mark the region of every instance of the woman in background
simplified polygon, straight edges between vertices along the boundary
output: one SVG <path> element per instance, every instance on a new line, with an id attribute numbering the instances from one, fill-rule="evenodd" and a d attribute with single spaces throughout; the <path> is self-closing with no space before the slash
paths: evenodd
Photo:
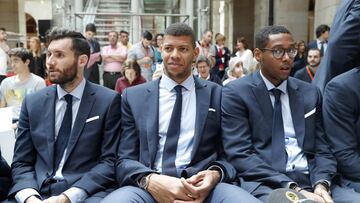
<path id="1" fill-rule="evenodd" d="M 43 78 L 45 78 L 46 74 L 45 63 L 44 57 L 43 59 L 41 51 L 41 46 L 40 39 L 37 37 L 31 37 L 29 43 L 30 51 L 32 52 L 33 56 L 33 62 L 30 66 L 30 72 L 31 72 Z"/>
<path id="2" fill-rule="evenodd" d="M 223 85 L 225 85 L 231 81 L 232 81 L 245 76 L 244 71 L 243 63 L 243 59 L 239 57 L 234 57 L 230 59 L 229 66 L 227 73 L 228 78 L 224 81 L 223 80 Z"/>
<path id="3" fill-rule="evenodd" d="M 241 58 L 243 62 L 244 74 L 248 74 L 251 73 L 251 70 L 250 70 L 253 65 L 253 54 L 251 50 L 249 48 L 248 50 L 248 45 L 245 38 L 244 37 L 241 37 L 237 38 L 237 39 L 235 56 Z"/>
<path id="4" fill-rule="evenodd" d="M 146 82 L 145 77 L 144 79 L 141 75 L 141 71 L 140 67 L 136 61 L 134 60 L 127 60 L 125 63 L 124 70 L 123 74 L 124 76 L 118 79 L 115 86 L 115 90 L 121 94 L 124 90 L 125 88 L 133 86 L 144 83 Z"/>
<path id="5" fill-rule="evenodd" d="M 305 67 L 306 65 L 306 46 L 304 41 L 302 40 L 298 40 L 295 45 L 298 51 L 296 57 L 295 55 L 293 67 L 291 71 L 290 76 L 292 76 L 296 73 L 295 72 Z"/>

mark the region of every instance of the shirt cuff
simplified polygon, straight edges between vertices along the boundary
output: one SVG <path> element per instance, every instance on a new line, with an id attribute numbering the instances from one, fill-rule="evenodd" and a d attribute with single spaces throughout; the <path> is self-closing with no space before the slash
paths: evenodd
<path id="1" fill-rule="evenodd" d="M 16 193 L 15 198 L 18 203 L 24 203 L 29 197 L 33 196 L 37 196 L 38 198 L 42 197 L 40 195 L 35 189 L 31 188 L 26 188 L 21 190 Z"/>
<path id="2" fill-rule="evenodd" d="M 218 182 L 222 182 L 223 181 L 225 176 L 224 172 L 221 167 L 214 165 L 212 166 L 211 166 L 206 170 L 216 170 L 220 172 L 220 181 Z"/>
<path id="3" fill-rule="evenodd" d="M 315 188 L 318 184 L 323 184 L 324 188 L 325 186 L 329 193 L 331 186 L 331 182 L 327 180 L 323 179 L 320 180 L 315 182 L 315 184 L 313 186 L 314 190 Z"/>
<path id="4" fill-rule="evenodd" d="M 71 203 L 77 203 L 82 202 L 86 199 L 88 195 L 87 195 L 86 191 L 80 188 L 74 187 L 72 187 L 62 193 L 67 196 L 70 200 Z"/>

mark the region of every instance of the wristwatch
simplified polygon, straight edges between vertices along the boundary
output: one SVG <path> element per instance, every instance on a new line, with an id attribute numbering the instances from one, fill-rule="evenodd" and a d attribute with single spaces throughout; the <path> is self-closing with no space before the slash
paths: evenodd
<path id="1" fill-rule="evenodd" d="M 149 185 L 149 181 L 150 177 L 153 173 L 149 173 L 151 174 L 144 175 L 143 178 L 142 176 L 139 182 L 138 183 L 139 187 L 147 191 L 148 185 Z"/>

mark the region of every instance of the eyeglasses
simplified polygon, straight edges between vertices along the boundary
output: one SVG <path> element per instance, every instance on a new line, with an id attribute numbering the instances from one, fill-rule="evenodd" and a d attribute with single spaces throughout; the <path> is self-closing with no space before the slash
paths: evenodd
<path id="1" fill-rule="evenodd" d="M 279 48 L 273 49 L 265 48 L 260 49 L 263 51 L 263 50 L 272 51 L 272 53 L 274 57 L 275 58 L 279 59 L 283 57 L 285 53 L 286 52 L 290 58 L 295 58 L 295 57 L 297 53 L 298 52 L 296 48 L 291 48 L 287 49 Z"/>

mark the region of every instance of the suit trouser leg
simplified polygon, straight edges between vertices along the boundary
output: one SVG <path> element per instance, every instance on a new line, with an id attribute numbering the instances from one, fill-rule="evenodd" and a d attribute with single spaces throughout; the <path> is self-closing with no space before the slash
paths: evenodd
<path id="1" fill-rule="evenodd" d="M 235 199 L 237 203 L 261 203 L 261 201 L 257 199 L 249 193 L 243 189 L 241 187 L 225 183 L 219 183 L 213 190 L 205 201 L 205 203 L 220 203 L 218 202 L 225 203 L 233 203 Z"/>
<path id="2" fill-rule="evenodd" d="M 348 180 L 342 179 L 340 185 L 333 184 L 331 189 L 332 191 L 332 195 L 334 202 L 339 203 L 359 203 L 360 201 L 360 183 L 358 183 Z"/>
<path id="3" fill-rule="evenodd" d="M 273 190 L 273 189 L 267 186 L 263 185 L 259 185 L 255 190 L 251 192 L 251 196 L 252 195 L 260 200 L 262 201 L 260 202 L 267 203 L 268 201 L 268 199 L 270 194 Z"/>
<path id="4" fill-rule="evenodd" d="M 126 186 L 118 189 L 111 193 L 102 200 L 101 203 L 155 203 L 155 201 L 151 195 L 149 193 L 142 189 L 137 187 L 131 186 Z"/>

